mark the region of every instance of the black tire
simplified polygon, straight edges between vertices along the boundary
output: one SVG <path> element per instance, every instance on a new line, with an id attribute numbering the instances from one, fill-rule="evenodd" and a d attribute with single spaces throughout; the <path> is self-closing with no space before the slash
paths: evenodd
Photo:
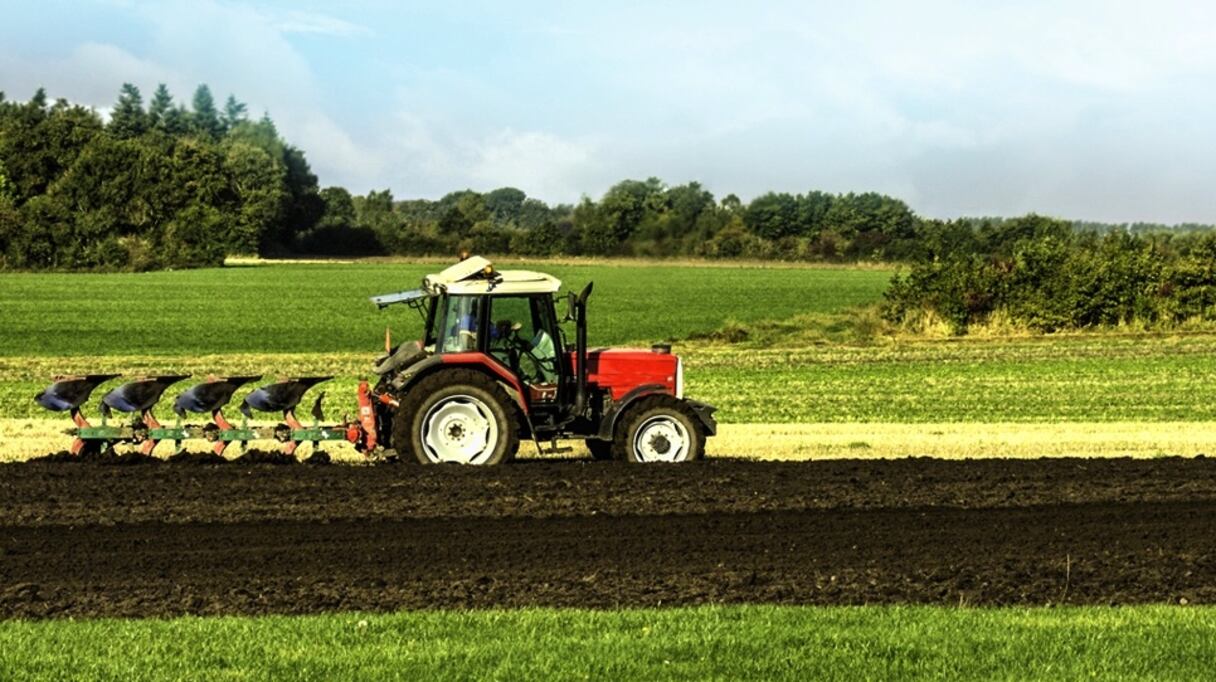
<path id="1" fill-rule="evenodd" d="M 590 439 L 585 439 L 585 444 L 593 459 L 600 461 L 607 461 L 613 459 L 613 442 L 597 439 Z"/>
<path id="2" fill-rule="evenodd" d="M 426 464 L 436 463 L 427 455 L 423 441 L 423 423 L 431 409 L 446 399 L 459 396 L 475 399 L 487 408 L 494 421 L 497 437 L 491 448 L 490 454 L 474 465 L 497 465 L 513 459 L 519 447 L 519 423 L 517 405 L 496 382 L 481 372 L 468 369 L 450 369 L 436 372 L 420 380 L 400 400 L 400 405 L 394 416 L 392 445 L 402 461 L 415 461 Z"/>
<path id="3" fill-rule="evenodd" d="M 622 461 L 642 463 L 649 461 L 640 453 L 635 445 L 641 428 L 650 428 L 655 422 L 665 420 L 682 428 L 687 437 L 685 444 L 687 450 L 674 461 L 682 462 L 699 460 L 703 457 L 706 437 L 703 426 L 698 418 L 681 400 L 669 395 L 657 395 L 640 399 L 619 420 L 612 445 L 613 458 Z M 658 449 L 663 447 L 660 442 Z"/>

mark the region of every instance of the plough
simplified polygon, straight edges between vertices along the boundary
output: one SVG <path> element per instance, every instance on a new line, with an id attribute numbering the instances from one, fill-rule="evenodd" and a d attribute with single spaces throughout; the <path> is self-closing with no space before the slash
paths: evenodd
<path id="1" fill-rule="evenodd" d="M 295 410 L 310 388 L 332 378 L 328 376 L 305 377 L 282 379 L 255 389 L 241 403 L 239 424 L 231 423 L 222 412 L 240 387 L 258 380 L 260 376 L 210 377 L 178 395 L 172 405 L 176 418 L 171 425 L 164 424 L 152 413 L 168 387 L 187 379 L 190 375 L 162 375 L 141 377 L 120 385 L 104 395 L 100 404 L 101 423 L 92 424 L 82 411 L 84 406 L 98 386 L 121 376 L 116 374 L 93 374 L 55 377 L 53 383 L 35 397 L 36 402 L 50 411 L 69 412 L 75 427 L 65 432 L 74 438 L 69 452 L 74 455 L 96 453 L 119 444 L 132 444 L 144 455 L 150 455 L 161 442 L 172 441 L 177 452 L 182 452 L 186 441 L 201 440 L 210 443 L 212 452 L 221 456 L 230 444 L 238 442 L 243 451 L 253 440 L 273 440 L 281 442 L 283 454 L 294 455 L 301 443 L 310 442 L 316 449 L 322 442 L 337 441 L 351 442 L 362 453 L 375 447 L 375 427 L 368 382 L 361 382 L 358 391 L 361 420 L 344 419 L 341 423 L 325 425 L 321 407 L 324 391 L 316 397 L 311 410 L 312 422 L 306 425 L 297 418 Z M 250 426 L 255 412 L 280 413 L 283 421 L 275 426 Z M 110 422 L 113 411 L 133 416 L 129 424 L 115 425 Z M 209 420 L 200 424 L 183 423 L 190 414 L 209 415 Z"/>

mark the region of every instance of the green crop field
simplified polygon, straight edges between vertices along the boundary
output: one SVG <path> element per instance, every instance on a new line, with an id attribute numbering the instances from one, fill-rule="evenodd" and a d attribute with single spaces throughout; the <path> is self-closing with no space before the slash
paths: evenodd
<path id="1" fill-rule="evenodd" d="M 350 351 L 372 353 L 381 345 L 386 324 L 399 335 L 416 338 L 421 327 L 415 312 L 400 306 L 378 313 L 367 297 L 417 287 L 423 275 L 443 268 L 442 264 L 361 263 L 268 265 L 136 274 L 0 274 L 0 356 L 147 355 L 185 355 L 201 353 L 285 353 Z M 877 301 L 890 276 L 890 271 L 792 268 L 699 267 L 659 263 L 648 265 L 567 265 L 542 263 L 523 266 L 542 270 L 560 278 L 567 289 L 579 290 L 588 280 L 596 283 L 590 306 L 589 340 L 593 344 L 616 344 L 686 338 L 692 333 L 713 331 L 728 319 L 747 321 L 785 318 L 802 313 L 830 313 Z"/>
<path id="2" fill-rule="evenodd" d="M 688 392 L 720 407 L 719 419 L 728 423 L 915 422 L 1023 422 L 1212 421 L 1216 416 L 1216 335 L 1115 337 L 1083 335 L 1048 339 L 893 342 L 863 346 L 832 345 L 759 349 L 704 343 L 676 344 L 676 350 L 685 358 Z M 374 348 L 366 352 L 282 354 L 234 354 L 128 356 L 0 357 L 0 416 L 14 419 L 47 416 L 31 399 L 53 374 L 61 372 L 184 372 L 202 376 L 210 372 L 302 375 L 336 373 L 340 378 L 326 385 L 332 409 L 353 409 L 353 393 L 358 377 L 367 377 Z"/>
<path id="3" fill-rule="evenodd" d="M 1034 609 L 957 609 L 938 607 L 801 607 L 745 606 L 647 610 L 599 611 L 535 609 L 513 611 L 425 612 L 380 615 L 351 613 L 303 617 L 203 618 L 21 622 L 0 622 L 0 678 L 8 680 L 113 679 L 188 679 L 204 674 L 209 679 L 784 679 L 1205 679 L 1216 664 L 1216 611 L 1206 608 L 1149 607 Z"/>

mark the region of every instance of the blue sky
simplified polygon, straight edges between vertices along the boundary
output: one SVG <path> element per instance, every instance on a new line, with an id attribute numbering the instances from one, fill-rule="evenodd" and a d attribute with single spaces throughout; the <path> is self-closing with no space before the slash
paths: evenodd
<path id="1" fill-rule="evenodd" d="M 1012 215 L 1031 211 L 1092 220 L 1216 221 L 1216 3 L 1027 2 L 649 2 L 427 3 L 55 2 L 8 2 L 0 10 L 0 91 L 25 100 L 37 89 L 106 111 L 123 81 L 137 84 L 148 97 L 159 81 L 184 100 L 203 81 L 221 98 L 233 92 L 257 114 L 267 109 L 288 139 L 305 150 L 323 185 L 343 185 L 358 193 L 388 186 L 397 197 L 436 197 L 455 189 L 513 185 L 550 202 L 597 196 L 620 178 L 658 176 L 672 184 L 698 179 L 720 197 L 733 191 L 746 200 L 767 190 L 881 191 L 901 197 L 927 216 Z"/>

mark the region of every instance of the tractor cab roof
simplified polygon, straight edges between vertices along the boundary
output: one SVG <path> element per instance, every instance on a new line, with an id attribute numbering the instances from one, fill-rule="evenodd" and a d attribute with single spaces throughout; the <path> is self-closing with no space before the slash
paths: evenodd
<path id="1" fill-rule="evenodd" d="M 496 270 L 488 259 L 478 256 L 471 256 L 438 273 L 427 275 L 422 282 L 422 288 L 398 293 L 376 296 L 371 299 L 380 309 L 395 303 L 408 303 L 419 299 L 444 293 L 455 295 L 497 295 L 550 294 L 560 291 L 561 281 L 547 274 L 523 270 Z"/>
<path id="2" fill-rule="evenodd" d="M 423 280 L 423 288 L 433 294 L 444 292 L 456 295 L 498 295 L 552 293 L 559 292 L 561 281 L 547 274 L 522 270 L 511 270 L 497 271 L 489 260 L 479 256 L 473 256 L 463 260 L 439 273 L 426 276 Z"/>

